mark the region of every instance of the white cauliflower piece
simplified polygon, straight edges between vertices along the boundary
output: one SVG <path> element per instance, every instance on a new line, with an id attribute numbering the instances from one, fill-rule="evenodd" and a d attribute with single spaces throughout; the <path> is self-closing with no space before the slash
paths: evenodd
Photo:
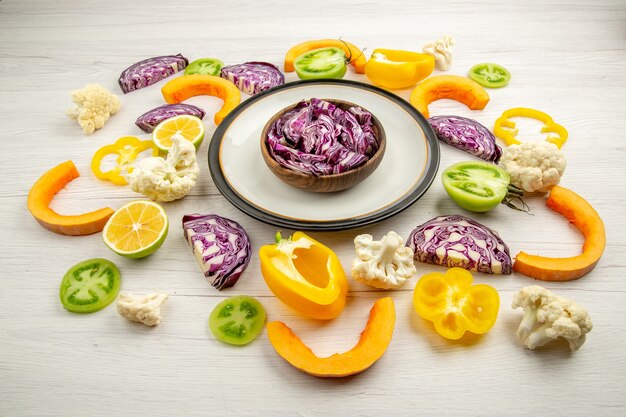
<path id="1" fill-rule="evenodd" d="M 548 192 L 553 187 L 558 184 L 566 168 L 567 164 L 566 160 L 562 153 L 555 144 L 544 141 L 532 141 L 509 146 L 504 151 L 499 163 L 500 166 L 508 172 L 511 178 L 511 183 L 527 192 Z"/>
<path id="2" fill-rule="evenodd" d="M 72 92 L 72 99 L 76 106 L 66 111 L 66 113 L 70 118 L 77 121 L 85 134 L 91 134 L 96 130 L 102 128 L 108 119 L 119 111 L 120 107 L 120 102 L 119 98 L 100 85 L 96 84 L 88 84 L 82 89 L 76 90 Z"/>
<path id="3" fill-rule="evenodd" d="M 379 241 L 374 241 L 372 236 L 368 234 L 359 235 L 354 240 L 355 248 L 357 256 L 352 263 L 351 275 L 353 279 L 376 288 L 387 289 L 393 289 L 401 287 L 410 278 L 416 273 L 413 257 L 414 253 L 412 249 L 404 245 L 404 240 L 396 233 L 391 231 Z"/>
<path id="4" fill-rule="evenodd" d="M 161 307 L 168 298 L 168 294 L 156 293 L 152 293 L 145 296 L 137 296 L 127 292 L 121 292 L 117 300 L 116 305 L 118 311 L 121 316 L 131 321 L 143 323 L 148 326 L 155 326 L 159 324 L 161 320 Z"/>
<path id="5" fill-rule="evenodd" d="M 165 159 L 161 157 L 151 157 L 141 160 L 126 177 L 132 190 L 142 194 L 157 202 L 167 202 L 183 198 L 190 192 L 195 185 L 200 170 L 196 160 L 196 151 L 194 145 L 189 141 L 175 134 L 172 138 L 173 145 Z"/>
<path id="6" fill-rule="evenodd" d="M 450 67 L 452 63 L 452 46 L 456 45 L 453 38 L 449 36 L 444 36 L 444 37 L 433 42 L 423 46 L 423 53 L 433 56 L 436 64 L 436 68 L 443 71 L 447 71 Z"/>
<path id="7" fill-rule="evenodd" d="M 559 338 L 563 338 L 567 340 L 572 351 L 578 350 L 585 342 L 587 333 L 591 331 L 593 326 L 587 311 L 581 306 L 574 302 L 565 298 L 554 294 L 541 286 L 533 285 L 522 289 L 514 295 L 512 305 L 514 309 L 520 307 L 524 309 L 525 314 L 516 334 L 526 349 L 533 349 L 546 344 Z"/>

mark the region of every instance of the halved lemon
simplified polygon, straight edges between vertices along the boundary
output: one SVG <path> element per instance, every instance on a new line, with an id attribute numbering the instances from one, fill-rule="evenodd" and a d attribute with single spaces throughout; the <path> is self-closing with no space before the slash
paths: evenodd
<path id="1" fill-rule="evenodd" d="M 172 142 L 171 138 L 176 135 L 188 140 L 198 149 L 201 144 L 204 137 L 205 129 L 202 120 L 197 117 L 189 115 L 180 115 L 165 120 L 156 126 L 152 133 L 152 138 L 154 143 L 161 151 L 168 152 L 172 146 Z"/>
<path id="2" fill-rule="evenodd" d="M 110 217 L 103 230 L 102 234 L 104 242 L 111 250 L 120 255 L 131 258 L 142 258 L 154 253 L 163 243 L 168 233 L 168 221 L 166 213 L 160 205 L 150 201 L 133 201 L 121 207 Z"/>

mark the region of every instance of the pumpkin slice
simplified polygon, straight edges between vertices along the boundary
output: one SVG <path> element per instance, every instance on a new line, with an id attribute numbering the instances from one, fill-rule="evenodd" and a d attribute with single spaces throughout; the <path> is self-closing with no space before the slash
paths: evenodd
<path id="1" fill-rule="evenodd" d="M 565 258 L 555 258 L 543 257 L 520 252 L 516 257 L 513 269 L 518 272 L 527 276 L 546 281 L 567 281 L 579 278 L 591 271 L 595 266 L 602 255 L 606 245 L 605 227 L 600 217 L 593 207 L 583 198 L 570 190 L 556 185 L 552 190 L 547 200 L 547 206 L 569 220 L 585 237 L 581 255 Z"/>
<path id="2" fill-rule="evenodd" d="M 417 85 L 412 92 L 410 98 L 411 104 L 427 118 L 429 117 L 428 105 L 434 101 L 441 99 L 452 99 L 462 103 L 472 110 L 481 110 L 485 108 L 490 98 L 488 94 L 484 88 L 474 81 L 468 78 L 454 75 L 441 75 L 428 78 Z"/>
<path id="3" fill-rule="evenodd" d="M 240 91 L 233 83 L 226 79 L 210 75 L 195 74 L 191 75 L 181 76 L 171 80 L 162 87 L 161 92 L 166 102 L 170 104 L 177 104 L 193 96 L 204 95 L 214 96 L 223 100 L 224 104 L 220 111 L 215 114 L 214 119 L 215 124 L 219 125 L 226 116 L 231 111 L 240 103 L 241 99 Z"/>
<path id="4" fill-rule="evenodd" d="M 364 74 L 367 60 L 363 52 L 353 44 L 339 39 L 322 39 L 304 42 L 294 46 L 286 53 L 284 64 L 284 72 L 292 72 L 295 70 L 294 63 L 295 59 L 302 54 L 309 51 L 321 48 L 332 47 L 340 48 L 345 52 L 346 56 L 355 69 L 356 73 Z"/>
<path id="5" fill-rule="evenodd" d="M 27 206 L 30 212 L 43 227 L 56 233 L 67 235 L 87 235 L 101 231 L 109 218 L 114 212 L 110 207 L 79 215 L 60 215 L 48 207 L 55 195 L 59 191 L 74 179 L 80 176 L 79 172 L 72 161 L 66 161 L 46 172 L 33 186 L 28 194 Z"/>
<path id="6" fill-rule="evenodd" d="M 370 312 L 369 320 L 357 344 L 349 351 L 324 358 L 317 357 L 286 324 L 279 321 L 269 322 L 267 326 L 269 340 L 279 355 L 293 366 L 304 372 L 317 377 L 343 377 L 359 373 L 367 369 L 383 356 L 391 340 L 395 324 L 395 309 L 392 297 L 386 297 L 376 301 Z"/>

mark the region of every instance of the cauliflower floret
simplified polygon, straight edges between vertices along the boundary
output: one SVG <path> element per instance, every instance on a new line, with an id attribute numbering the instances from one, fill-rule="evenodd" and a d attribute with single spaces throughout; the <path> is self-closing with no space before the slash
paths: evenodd
<path id="1" fill-rule="evenodd" d="M 456 45 L 453 38 L 449 36 L 444 36 L 443 38 L 427 44 L 423 46 L 423 53 L 433 56 L 435 60 L 437 69 L 444 71 L 448 70 L 452 63 L 452 46 Z"/>
<path id="2" fill-rule="evenodd" d="M 511 145 L 505 149 L 499 163 L 509 174 L 511 178 L 511 183 L 527 192 L 548 192 L 554 186 L 558 184 L 565 170 L 567 163 L 562 153 L 555 144 L 544 141 L 531 141 L 516 145 Z"/>
<path id="3" fill-rule="evenodd" d="M 199 172 L 199 167 L 196 160 L 196 151 L 193 143 L 175 134 L 172 138 L 173 145 L 165 159 L 161 157 L 151 157 L 141 160 L 138 164 L 126 177 L 132 190 L 142 194 L 157 202 L 167 202 L 183 198 L 190 192 L 195 185 Z"/>
<path id="4" fill-rule="evenodd" d="M 416 273 L 413 257 L 414 253 L 412 249 L 404 245 L 404 240 L 396 233 L 391 231 L 379 241 L 374 241 L 372 236 L 368 234 L 359 235 L 354 240 L 357 257 L 353 260 L 351 272 L 352 278 L 360 282 L 377 288 L 386 289 L 399 288 Z"/>
<path id="5" fill-rule="evenodd" d="M 67 110 L 66 114 L 72 119 L 77 120 L 84 133 L 91 134 L 96 130 L 102 128 L 111 115 L 116 114 L 120 108 L 120 102 L 119 98 L 100 85 L 96 84 L 88 84 L 82 89 L 76 90 L 72 92 L 72 97 L 73 101 L 76 105 L 74 108 Z"/>
<path id="6" fill-rule="evenodd" d="M 154 293 L 143 296 L 136 296 L 127 292 L 121 292 L 117 300 L 116 306 L 120 315 L 128 320 L 142 323 L 148 326 L 155 326 L 159 324 L 161 320 L 161 308 L 163 304 L 168 298 L 168 294 Z"/>
<path id="7" fill-rule="evenodd" d="M 540 286 L 535 285 L 523 288 L 513 297 L 512 308 L 520 307 L 524 309 L 525 314 L 516 334 L 526 349 L 533 349 L 546 344 L 558 338 L 563 338 L 567 340 L 572 351 L 578 350 L 584 343 L 586 339 L 586 334 L 592 330 L 592 322 L 586 310 L 581 306 L 572 301 L 554 294 Z"/>

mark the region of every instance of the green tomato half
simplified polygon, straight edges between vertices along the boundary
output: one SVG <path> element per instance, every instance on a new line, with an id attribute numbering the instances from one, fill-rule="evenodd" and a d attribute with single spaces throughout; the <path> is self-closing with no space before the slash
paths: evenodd
<path id="1" fill-rule="evenodd" d="M 452 165 L 445 169 L 442 174 L 442 180 L 444 188 L 450 197 L 461 207 L 469 211 L 476 212 L 485 212 L 491 210 L 502 202 L 508 194 L 508 187 L 510 183 L 510 177 L 507 172 L 495 165 L 490 163 L 477 161 L 464 161 Z"/>
<path id="2" fill-rule="evenodd" d="M 225 343 L 236 345 L 244 345 L 249 343 L 256 338 L 261 331 L 265 323 L 266 315 L 264 308 L 259 301 L 254 298 L 249 296 L 242 295 L 228 298 L 219 303 L 213 310 L 209 318 L 209 327 L 215 338 Z"/>
<path id="3" fill-rule="evenodd" d="M 345 53 L 342 49 L 334 47 L 328 47 L 311 50 L 298 56 L 294 61 L 294 67 L 297 74 L 300 79 L 338 79 L 343 78 L 347 70 Z"/>

